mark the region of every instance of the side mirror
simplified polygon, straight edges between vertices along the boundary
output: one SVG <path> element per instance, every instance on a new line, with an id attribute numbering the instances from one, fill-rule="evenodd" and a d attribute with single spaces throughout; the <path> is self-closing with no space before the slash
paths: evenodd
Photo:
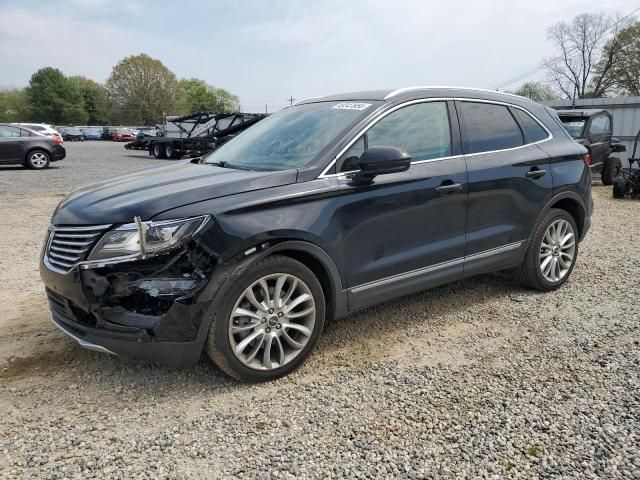
<path id="1" fill-rule="evenodd" d="M 352 180 L 357 185 L 366 185 L 372 183 L 374 177 L 379 175 L 403 172 L 409 169 L 411 161 L 410 155 L 404 150 L 395 147 L 375 146 L 367 149 L 359 158 L 358 163 L 360 170 L 353 175 Z"/>
<path id="2" fill-rule="evenodd" d="M 626 146 L 620 143 L 620 141 L 618 138 L 612 137 L 610 143 L 611 149 L 612 147 L 612 152 L 622 152 L 626 151 Z"/>

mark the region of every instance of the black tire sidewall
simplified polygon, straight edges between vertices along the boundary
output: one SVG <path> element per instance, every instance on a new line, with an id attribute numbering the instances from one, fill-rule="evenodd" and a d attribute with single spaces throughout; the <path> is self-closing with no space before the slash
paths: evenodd
<path id="1" fill-rule="evenodd" d="M 50 163 L 50 156 L 46 151 L 42 150 L 31 150 L 27 155 L 26 163 L 28 167 L 29 168 L 35 170 L 43 170 L 49 167 Z M 40 153 L 44 154 L 47 160 L 47 164 L 43 167 L 38 167 L 32 164 L 31 157 L 36 153 Z"/>
<path id="2" fill-rule="evenodd" d="M 569 213 L 564 210 L 558 209 L 550 209 L 536 228 L 532 237 L 530 246 L 527 251 L 526 268 L 531 269 L 534 274 L 535 287 L 541 290 L 555 290 L 564 284 L 570 277 L 577 262 L 579 251 L 579 231 L 576 223 L 574 219 Z M 544 276 L 540 268 L 539 255 L 540 247 L 543 238 L 549 226 L 555 221 L 561 219 L 568 221 L 573 229 L 575 240 L 575 248 L 573 261 L 566 275 L 560 280 L 556 282 L 549 282 Z"/>
<path id="3" fill-rule="evenodd" d="M 616 179 L 619 175 L 622 167 L 622 163 L 620 159 L 616 157 L 609 157 L 606 161 L 601 174 L 601 179 L 604 185 L 613 185 Z M 618 170 L 618 175 L 614 174 L 614 170 Z"/>
<path id="4" fill-rule="evenodd" d="M 206 345 L 208 355 L 221 369 L 238 380 L 249 382 L 267 381 L 286 375 L 300 366 L 310 354 L 322 333 L 325 319 L 325 297 L 320 283 L 315 275 L 301 263 L 288 257 L 282 256 L 273 256 L 258 262 L 247 269 L 237 280 L 223 288 L 218 293 L 209 311 L 212 318 Z M 237 358 L 232 350 L 228 335 L 229 323 L 231 319 L 231 312 L 237 300 L 247 287 L 261 277 L 278 273 L 286 273 L 294 275 L 306 283 L 314 297 L 316 310 L 316 316 L 313 333 L 307 344 L 294 360 L 280 368 L 268 371 L 256 370 L 246 366 Z"/>

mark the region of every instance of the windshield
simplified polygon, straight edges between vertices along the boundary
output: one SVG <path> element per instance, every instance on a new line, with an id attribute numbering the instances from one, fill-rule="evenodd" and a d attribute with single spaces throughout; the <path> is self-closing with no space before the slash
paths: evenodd
<path id="1" fill-rule="evenodd" d="M 205 157 L 205 163 L 213 163 L 254 170 L 281 170 L 302 168 L 308 164 L 324 149 L 337 139 L 341 133 L 375 108 L 373 104 L 378 102 L 323 102 L 300 105 L 287 108 L 261 121 Z"/>
<path id="2" fill-rule="evenodd" d="M 71 134 L 79 134 L 83 133 L 78 129 L 76 128 L 69 128 L 65 129 L 66 133 Z"/>
<path id="3" fill-rule="evenodd" d="M 586 119 L 579 117 L 560 117 L 561 121 L 564 127 L 571 136 L 576 139 L 578 138 L 582 138 L 584 127 L 586 123 Z"/>

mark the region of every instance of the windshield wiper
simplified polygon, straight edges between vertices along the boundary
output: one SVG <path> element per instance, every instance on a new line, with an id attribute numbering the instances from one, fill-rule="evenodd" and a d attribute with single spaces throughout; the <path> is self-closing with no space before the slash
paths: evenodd
<path id="1" fill-rule="evenodd" d="M 214 162 L 208 163 L 208 165 L 217 166 L 224 168 L 237 169 L 239 170 L 252 171 L 252 169 L 248 167 L 232 164 L 228 162 L 224 161 L 219 161 L 221 162 Z"/>

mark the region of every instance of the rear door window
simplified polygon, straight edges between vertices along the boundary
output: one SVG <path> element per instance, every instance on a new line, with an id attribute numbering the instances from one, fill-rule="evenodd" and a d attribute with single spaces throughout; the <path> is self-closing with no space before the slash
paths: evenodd
<path id="1" fill-rule="evenodd" d="M 463 142 L 465 153 L 470 154 L 513 148 L 524 145 L 524 136 L 516 121 L 506 106 L 486 103 L 470 102 L 459 102 L 465 138 Z"/>

